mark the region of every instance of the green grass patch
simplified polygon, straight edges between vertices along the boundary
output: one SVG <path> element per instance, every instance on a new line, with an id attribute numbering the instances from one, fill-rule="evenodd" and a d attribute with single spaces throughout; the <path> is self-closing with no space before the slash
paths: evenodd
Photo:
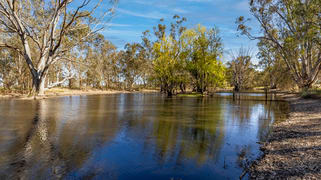
<path id="1" fill-rule="evenodd" d="M 187 93 L 185 94 L 179 94 L 176 96 L 181 97 L 203 97 L 203 95 L 199 93 Z"/>
<path id="2" fill-rule="evenodd" d="M 319 89 L 312 89 L 308 91 L 303 91 L 301 92 L 301 96 L 304 98 L 321 98 L 321 90 Z"/>

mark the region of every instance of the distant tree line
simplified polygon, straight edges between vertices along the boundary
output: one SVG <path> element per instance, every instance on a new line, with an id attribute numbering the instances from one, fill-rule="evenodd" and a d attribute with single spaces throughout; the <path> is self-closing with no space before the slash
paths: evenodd
<path id="1" fill-rule="evenodd" d="M 7 91 L 19 91 L 36 95 L 43 95 L 45 90 L 58 86 L 73 88 L 120 89 L 133 90 L 141 88 L 156 88 L 170 96 L 178 92 L 194 91 L 202 94 L 212 89 L 232 87 L 236 91 L 257 87 L 274 88 L 284 88 L 288 89 L 297 86 L 305 90 L 310 88 L 318 80 L 321 63 L 320 32 L 320 1 L 316 0 L 302 1 L 298 0 L 290 1 L 264 1 L 254 0 L 250 1 L 251 12 L 261 26 L 263 35 L 257 37 L 252 35 L 250 27 L 245 24 L 250 20 L 240 16 L 237 20 L 238 30 L 250 38 L 259 40 L 258 47 L 260 51 L 257 55 L 259 62 L 255 64 L 251 50 L 242 47 L 236 51 L 229 53 L 227 62 L 223 62 L 223 46 L 218 27 L 208 28 L 201 25 L 189 29 L 184 26 L 186 18 L 175 15 L 171 23 L 166 24 L 164 19 L 155 27 L 142 33 L 141 42 L 128 43 L 121 51 L 100 33 L 102 21 L 107 21 L 112 17 L 117 0 L 109 1 L 108 8 L 102 16 L 96 16 L 95 11 L 103 5 L 101 1 L 84 0 L 80 2 L 63 0 L 52 1 L 0 0 L 0 87 Z"/>

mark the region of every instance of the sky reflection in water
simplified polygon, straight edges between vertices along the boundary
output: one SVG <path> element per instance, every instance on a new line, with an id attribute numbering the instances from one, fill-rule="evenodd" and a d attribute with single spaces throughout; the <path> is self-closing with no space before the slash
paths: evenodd
<path id="1" fill-rule="evenodd" d="M 259 146 L 256 142 L 264 140 L 269 130 L 270 125 L 276 120 L 284 118 L 287 104 L 280 102 L 261 101 L 265 97 L 255 96 L 261 100 L 246 100 L 234 101 L 225 94 L 221 97 L 207 98 L 176 97 L 169 99 L 156 94 L 119 94 L 121 95 L 82 96 L 66 97 L 36 101 L 6 100 L 0 100 L 0 179 L 9 179 L 23 177 L 30 179 L 46 179 L 50 178 L 77 179 L 89 178 L 98 179 L 205 179 L 238 178 L 242 172 L 243 155 L 251 160 L 259 155 Z"/>

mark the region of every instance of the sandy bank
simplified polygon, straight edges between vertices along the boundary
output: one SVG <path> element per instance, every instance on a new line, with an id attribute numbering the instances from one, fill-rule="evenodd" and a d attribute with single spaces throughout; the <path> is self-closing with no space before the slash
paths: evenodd
<path id="1" fill-rule="evenodd" d="M 147 93 L 160 92 L 156 90 L 148 90 L 132 91 L 112 90 L 98 90 L 94 89 L 86 90 L 68 89 L 62 88 L 54 88 L 54 89 L 47 90 L 45 96 L 37 97 L 37 99 L 42 99 L 58 97 L 66 96 L 70 96 L 89 95 L 103 95 L 112 94 L 131 93 Z M 0 98 L 14 98 L 24 100 L 34 99 L 34 97 L 30 97 L 26 94 L 22 94 L 12 93 L 11 94 L 7 94 L 3 95 L 0 94 Z"/>
<path id="2" fill-rule="evenodd" d="M 274 126 L 268 142 L 264 143 L 262 146 L 262 150 L 264 154 L 260 159 L 254 162 L 250 169 L 250 175 L 251 179 L 321 179 L 321 99 L 303 99 L 291 95 L 283 97 L 290 103 L 290 109 L 289 118 L 285 121 L 275 124 Z"/>

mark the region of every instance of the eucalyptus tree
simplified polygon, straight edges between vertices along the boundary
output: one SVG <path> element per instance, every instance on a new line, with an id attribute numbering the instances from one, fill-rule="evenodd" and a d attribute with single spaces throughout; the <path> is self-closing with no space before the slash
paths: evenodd
<path id="1" fill-rule="evenodd" d="M 119 78 L 121 72 L 120 70 L 121 52 L 118 52 L 116 48 L 110 41 L 106 40 L 104 36 L 100 34 L 96 34 L 91 40 L 84 43 L 80 48 L 82 56 L 78 57 L 79 60 L 77 60 L 78 67 L 77 70 L 79 74 L 78 76 L 80 87 L 84 85 L 85 81 L 86 86 L 100 89 L 104 89 L 115 88 L 115 84 L 118 84 Z"/>
<path id="2" fill-rule="evenodd" d="M 281 56 L 271 44 L 267 41 L 263 39 L 258 43 L 258 45 L 259 51 L 257 55 L 259 59 L 259 66 L 263 71 L 260 73 L 262 76 L 259 83 L 258 81 L 258 86 L 264 86 L 267 88 L 271 88 L 273 89 L 278 88 L 282 88 L 282 89 L 291 87 L 292 88 L 296 86 L 293 86 L 295 83 L 291 77 L 291 75 L 288 68 L 285 63 Z"/>
<path id="3" fill-rule="evenodd" d="M 154 81 L 152 77 L 153 75 L 152 65 L 153 57 L 153 43 L 151 39 L 151 35 L 149 30 L 142 32 L 142 38 L 141 47 L 143 48 L 141 53 L 144 57 L 144 64 L 141 64 L 142 74 L 141 73 L 142 82 L 145 88 L 148 86 L 153 86 L 153 81 Z"/>
<path id="4" fill-rule="evenodd" d="M 259 62 L 259 66 L 264 70 L 262 74 L 263 75 L 263 79 L 261 79 L 262 83 L 265 87 L 274 88 L 276 88 L 277 76 L 274 76 L 275 71 L 278 59 L 278 58 L 277 54 L 274 49 L 267 41 L 261 40 L 258 44 L 259 51 L 257 55 L 260 60 Z"/>
<path id="5" fill-rule="evenodd" d="M 98 57 L 98 55 L 93 47 L 89 46 L 88 48 L 87 46 L 87 50 L 85 58 L 85 62 L 88 66 L 84 73 L 85 75 L 85 81 L 86 87 L 100 88 L 100 81 L 101 80 L 97 79 L 97 68 L 99 68 L 101 64 L 97 61 Z"/>
<path id="6" fill-rule="evenodd" d="M 14 67 L 15 64 L 13 62 L 9 52 L 4 51 L 0 51 L 0 84 L 2 85 L 4 89 L 9 90 L 10 90 L 15 83 L 16 79 L 15 78 L 14 72 L 12 71 Z"/>
<path id="7" fill-rule="evenodd" d="M 185 49 L 184 38 L 183 34 L 187 29 L 188 28 L 184 26 L 184 23 L 188 20 L 184 17 L 180 17 L 179 15 L 174 15 L 173 18 L 174 22 L 171 23 L 170 34 L 170 35 L 175 41 L 176 45 L 178 49 L 177 57 L 178 63 L 177 67 L 179 70 L 177 74 L 176 75 L 177 85 L 182 93 L 185 93 L 187 87 L 191 80 L 191 77 L 188 71 L 186 59 L 188 54 L 186 53 Z"/>
<path id="8" fill-rule="evenodd" d="M 137 81 L 142 78 L 142 72 L 144 71 L 143 66 L 145 63 L 145 57 L 144 48 L 140 45 L 142 44 L 135 43 L 129 44 L 129 43 L 125 45 L 125 50 L 120 57 L 120 61 L 121 71 L 122 74 L 125 79 L 127 89 L 132 90 L 134 83 L 135 83 L 139 82 Z"/>
<path id="9" fill-rule="evenodd" d="M 20 53 L 24 58 L 31 73 L 33 82 L 32 91 L 33 95 L 43 95 L 45 90 L 45 83 L 48 73 L 49 68 L 58 61 L 69 58 L 65 54 L 76 46 L 79 42 L 85 39 L 101 29 L 102 25 L 98 23 L 111 17 L 114 11 L 115 0 L 110 1 L 106 3 L 101 0 L 96 1 L 92 0 L 82 0 L 80 1 L 66 0 L 42 1 L 38 0 L 31 1 L 27 0 L 0 0 L 0 30 L 1 32 L 0 47 L 13 49 Z M 18 37 L 20 41 L 18 46 L 9 43 L 5 40 L 13 36 Z M 103 10 L 98 8 L 104 4 L 109 4 Z M 97 9 L 102 10 L 100 15 Z M 34 47 L 34 52 L 30 49 Z"/>
<path id="10" fill-rule="evenodd" d="M 178 58 L 179 50 L 177 44 L 174 39 L 170 36 L 163 36 L 163 38 L 158 42 L 154 43 L 154 56 L 155 58 L 153 62 L 153 69 L 155 73 L 155 77 L 161 84 L 163 91 L 165 91 L 169 97 L 173 95 L 174 91 L 175 88 L 178 83 L 178 81 L 177 76 L 181 69 L 178 67 L 180 67 Z"/>
<path id="11" fill-rule="evenodd" d="M 269 0 L 265 1 L 261 0 L 250 0 L 251 13 L 260 25 L 263 35 L 261 36 L 254 36 L 250 27 L 245 24 L 250 20 L 240 16 L 237 21 L 239 30 L 251 39 L 263 39 L 271 43 L 286 64 L 291 74 L 293 79 L 299 87 L 306 91 L 308 89 L 313 85 L 316 80 L 320 70 L 321 64 L 321 0 Z"/>
<path id="12" fill-rule="evenodd" d="M 86 55 L 84 60 L 84 68 L 86 76 L 85 77 L 87 80 L 87 84 L 90 85 L 95 88 L 102 89 L 103 87 L 107 88 L 106 87 L 110 86 L 110 82 L 112 70 L 114 55 L 116 48 L 110 41 L 106 40 L 104 36 L 101 34 L 97 34 L 88 45 L 86 48 Z"/>
<path id="13" fill-rule="evenodd" d="M 153 78 L 157 80 L 161 87 L 161 91 L 167 93 L 168 96 L 171 96 L 178 85 L 180 86 L 181 91 L 185 92 L 185 89 L 188 75 L 186 69 L 185 61 L 182 56 L 182 35 L 186 29 L 186 27 L 182 25 L 186 22 L 186 17 L 181 17 L 177 15 L 173 15 L 173 22 L 170 23 L 170 28 L 167 28 L 166 24 L 164 24 L 164 19 L 161 19 L 157 27 L 154 27 L 154 34 L 157 40 L 151 44 L 153 44 L 153 52 L 152 56 L 154 60 L 153 61 L 153 67 L 154 73 Z"/>
<path id="14" fill-rule="evenodd" d="M 231 79 L 231 83 L 234 87 L 234 90 L 237 92 L 243 89 L 249 88 L 253 82 L 253 75 L 254 71 L 252 62 L 251 61 L 251 53 L 250 49 L 247 49 L 242 47 L 237 51 L 239 52 L 231 52 L 231 61 L 228 62 L 228 66 Z"/>
<path id="15" fill-rule="evenodd" d="M 170 24 L 170 29 L 169 27 L 168 29 L 166 24 L 164 24 L 165 19 L 160 19 L 160 23 L 156 26 L 158 27 L 153 27 L 154 34 L 157 39 L 158 40 L 162 40 L 165 35 L 166 35 L 166 31 L 169 31 L 170 33 L 171 38 L 175 39 L 173 40 L 177 40 L 179 39 L 181 34 L 186 30 L 186 27 L 182 25 L 188 20 L 184 17 L 180 17 L 179 15 L 174 15 L 172 19 L 173 20 Z"/>
<path id="16" fill-rule="evenodd" d="M 225 68 L 220 60 L 223 52 L 222 41 L 219 35 L 218 29 L 214 28 L 207 30 L 205 26 L 198 25 L 196 28 L 187 30 L 184 33 L 183 37 L 185 43 L 187 56 L 186 55 L 187 64 L 187 68 L 195 80 L 195 84 L 197 92 L 204 93 L 210 85 L 218 86 L 222 85 L 224 81 L 225 77 Z"/>
<path id="17" fill-rule="evenodd" d="M 106 40 L 104 40 L 104 41 L 100 48 L 100 57 L 102 60 L 101 64 L 102 68 L 102 73 L 103 83 L 105 87 L 105 89 L 108 89 L 112 87 L 114 85 L 112 84 L 119 81 L 117 80 L 115 80 L 120 72 L 119 64 L 118 59 L 118 55 L 117 49 L 110 41 Z"/>
<path id="18" fill-rule="evenodd" d="M 29 76 L 26 72 L 27 66 L 25 65 L 23 57 L 16 51 L 12 49 L 0 48 L 0 66 L 1 70 L 0 75 L 0 81 L 2 85 L 5 89 L 16 90 L 24 90 L 28 89 L 28 85 L 29 81 L 28 80 Z M 6 41 L 17 45 L 17 38 L 15 37 L 12 37 Z"/>

